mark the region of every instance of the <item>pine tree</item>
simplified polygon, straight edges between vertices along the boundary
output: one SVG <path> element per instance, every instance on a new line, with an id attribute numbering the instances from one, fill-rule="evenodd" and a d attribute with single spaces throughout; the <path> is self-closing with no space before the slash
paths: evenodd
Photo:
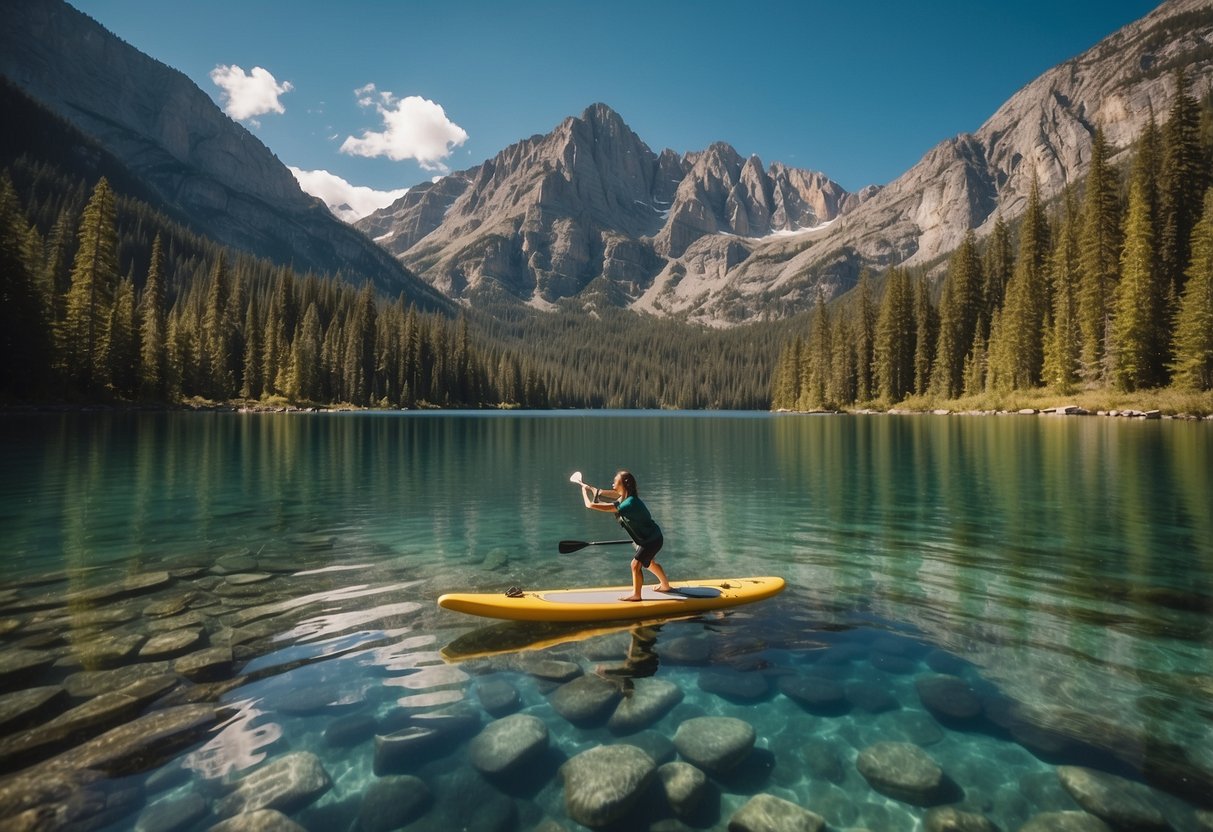
<path id="1" fill-rule="evenodd" d="M 138 310 L 140 339 L 139 386 L 142 397 L 156 401 L 164 401 L 167 397 L 168 357 L 165 312 L 164 258 L 161 235 L 157 234 L 153 241 L 148 272 Z"/>
<path id="2" fill-rule="evenodd" d="M 28 259 L 23 250 L 28 234 L 28 227 L 22 213 L 19 201 L 7 172 L 0 172 L 0 356 L 0 396 L 22 397 L 32 394 L 45 381 L 50 369 L 50 346 L 43 293 L 39 290 L 36 272 L 30 269 Z"/>
<path id="3" fill-rule="evenodd" d="M 315 302 L 308 304 L 299 333 L 293 342 L 289 395 L 292 400 L 299 402 L 322 400 L 319 394 L 320 381 L 319 373 L 322 339 L 320 320 Z"/>
<path id="4" fill-rule="evenodd" d="M 988 340 L 990 333 L 990 325 L 994 312 L 1003 306 L 1007 286 L 1010 282 L 1013 274 L 1015 262 L 1010 231 L 1000 212 L 997 218 L 983 257 L 983 308 L 978 323 L 978 329 L 984 338 Z"/>
<path id="5" fill-rule="evenodd" d="M 137 372 L 139 349 L 136 326 L 135 295 L 133 280 L 128 276 L 119 283 L 107 326 L 105 349 L 106 374 L 113 391 L 120 397 L 129 398 L 134 395 L 138 382 Z"/>
<path id="6" fill-rule="evenodd" d="M 1171 366 L 1174 384 L 1178 387 L 1197 390 L 1213 390 L 1213 187 L 1205 193 L 1203 212 L 1193 232 L 1190 243 L 1191 257 L 1174 333 L 1174 357 Z"/>
<path id="7" fill-rule="evenodd" d="M 1091 160 L 1086 182 L 1082 226 L 1079 240 L 1080 262 L 1080 284 L 1078 300 L 1079 323 L 1082 340 L 1080 363 L 1083 378 L 1092 383 L 1104 383 L 1108 380 L 1105 365 L 1105 354 L 1109 338 L 1112 302 L 1119 269 L 1120 237 L 1120 210 L 1116 174 L 1107 161 L 1109 150 L 1101 129 L 1097 129 L 1093 140 Z"/>
<path id="8" fill-rule="evenodd" d="M 1164 302 L 1158 290 L 1157 265 L 1155 261 L 1153 227 L 1149 212 L 1148 197 L 1142 182 L 1135 177 L 1131 187 L 1124 231 L 1124 245 L 1121 263 L 1121 280 L 1117 287 L 1115 314 L 1112 324 L 1113 333 L 1114 379 L 1118 388 L 1131 391 L 1158 384 L 1162 363 L 1161 346 L 1157 335 L 1162 321 Z"/>
<path id="9" fill-rule="evenodd" d="M 1045 360 L 1042 380 L 1060 393 L 1071 392 L 1079 377 L 1081 346 L 1081 333 L 1078 320 L 1079 250 L 1078 238 L 1080 219 L 1072 186 L 1064 191 L 1062 220 L 1050 261 L 1053 290 L 1053 305 L 1051 326 L 1045 347 Z"/>
<path id="10" fill-rule="evenodd" d="M 1201 211 L 1201 198 L 1208 183 L 1209 172 L 1202 162 L 1200 139 L 1200 113 L 1198 104 L 1188 91 L 1186 74 L 1182 67 L 1175 70 L 1175 91 L 1167 122 L 1164 128 L 1159 205 L 1161 231 L 1157 244 L 1162 279 L 1169 288 L 1170 296 L 1177 299 L 1183 290 L 1184 274 L 1190 255 L 1191 234 Z"/>
<path id="11" fill-rule="evenodd" d="M 829 348 L 830 364 L 823 406 L 829 409 L 834 409 L 854 403 L 858 400 L 858 355 L 855 330 L 859 327 L 849 316 L 840 314 L 832 327 L 832 335 Z"/>
<path id="12" fill-rule="evenodd" d="M 205 389 L 204 394 L 213 399 L 225 400 L 231 397 L 236 389 L 234 376 L 231 371 L 232 357 L 230 353 L 233 326 L 229 316 L 229 271 L 225 254 L 221 251 L 211 271 L 209 287 L 202 325 L 202 357 L 204 362 L 201 372 Z"/>
<path id="13" fill-rule="evenodd" d="M 61 335 L 61 350 L 69 376 L 81 390 L 93 390 L 98 382 L 103 384 L 106 370 L 102 363 L 104 352 L 104 339 L 118 277 L 116 217 L 116 200 L 107 180 L 100 178 L 81 217 L 78 233 L 78 247 L 72 270 L 70 288 L 67 295 L 64 326 Z"/>
<path id="14" fill-rule="evenodd" d="M 963 391 L 964 358 L 973 341 L 982 300 L 981 295 L 981 266 L 977 253 L 974 235 L 971 229 L 950 259 L 939 314 L 939 330 L 931 383 L 931 391 L 944 398 L 955 398 Z"/>
<path id="15" fill-rule="evenodd" d="M 992 331 L 989 348 L 989 385 L 995 390 L 1027 389 L 1039 385 L 1043 363 L 1043 346 L 1049 303 L 1046 267 L 1049 249 L 1049 227 L 1040 201 L 1038 180 L 1033 176 L 1027 207 L 1020 228 L 1019 249 L 1002 312 L 997 344 Z"/>
<path id="16" fill-rule="evenodd" d="M 801 358 L 803 343 L 801 336 L 797 335 L 789 343 L 785 344 L 777 360 L 771 394 L 771 408 L 777 410 L 796 409 L 800 394 Z"/>
<path id="17" fill-rule="evenodd" d="M 877 393 L 886 402 L 893 403 L 901 400 L 914 390 L 915 325 L 913 292 L 908 273 L 894 268 L 888 276 L 878 318 L 875 357 Z"/>
<path id="18" fill-rule="evenodd" d="M 922 275 L 915 283 L 914 297 L 916 330 L 914 360 L 914 392 L 919 395 L 925 395 L 928 391 L 933 370 L 934 360 L 933 350 L 938 338 L 938 327 L 937 312 L 931 300 L 926 276 Z"/>
<path id="19" fill-rule="evenodd" d="M 830 316 L 823 292 L 819 291 L 809 332 L 807 354 L 803 363 L 804 373 L 800 386 L 801 395 L 796 409 L 805 410 L 820 409 L 826 401 L 828 381 L 832 372 L 831 357 L 832 328 Z"/>
<path id="20" fill-rule="evenodd" d="M 243 381 L 240 393 L 242 398 L 255 400 L 261 398 L 264 388 L 264 377 L 262 365 L 264 354 L 261 339 L 260 319 L 257 312 L 255 303 L 250 302 L 247 308 L 244 331 L 245 332 L 242 374 Z"/>
<path id="21" fill-rule="evenodd" d="M 861 273 L 858 283 L 858 302 L 856 310 L 855 337 L 856 401 L 869 401 L 875 394 L 875 388 L 873 372 L 876 324 L 878 311 L 872 297 L 871 280 L 869 273 L 866 269 Z"/>

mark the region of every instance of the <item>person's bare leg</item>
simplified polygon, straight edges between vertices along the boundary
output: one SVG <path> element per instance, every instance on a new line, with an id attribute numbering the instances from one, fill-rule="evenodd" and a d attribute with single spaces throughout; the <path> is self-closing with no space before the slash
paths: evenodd
<path id="1" fill-rule="evenodd" d="M 656 590 L 660 592 L 669 592 L 672 588 L 664 570 L 656 561 L 653 561 L 648 568 L 659 580 L 659 584 Z"/>
<path id="2" fill-rule="evenodd" d="M 622 597 L 618 600 L 625 601 L 642 601 L 643 574 L 640 562 L 634 558 L 631 562 L 631 566 L 633 582 L 633 591 L 631 595 Z"/>

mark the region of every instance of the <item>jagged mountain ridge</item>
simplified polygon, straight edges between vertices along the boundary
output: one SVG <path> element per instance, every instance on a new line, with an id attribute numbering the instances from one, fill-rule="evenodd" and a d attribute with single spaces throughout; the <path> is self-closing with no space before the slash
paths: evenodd
<path id="1" fill-rule="evenodd" d="M 718 143 L 701 152 L 681 156 L 668 149 L 656 154 L 605 104 L 594 104 L 579 117 L 568 118 L 551 132 L 515 143 L 481 165 L 413 189 L 395 203 L 355 224 L 446 294 L 474 299 L 479 290 L 504 287 L 515 296 L 538 305 L 578 295 L 597 278 L 610 282 L 635 304 L 669 260 L 680 258 L 704 236 L 752 237 L 819 226 L 861 201 L 822 174 L 775 165 L 766 171 L 756 156 L 744 161 L 730 145 Z"/>
<path id="2" fill-rule="evenodd" d="M 0 0 L 5 27 L 0 28 L 0 75 L 111 152 L 196 231 L 221 243 L 307 272 L 342 274 L 350 281 L 372 280 L 383 292 L 405 293 L 425 309 L 446 308 L 450 302 L 357 232 L 331 215 L 320 201 L 303 192 L 288 169 L 257 138 L 221 111 L 208 96 L 183 74 L 141 53 L 62 0 Z"/>
<path id="3" fill-rule="evenodd" d="M 394 205 L 357 223 L 417 272 L 446 293 L 474 301 L 478 292 L 494 283 L 536 306 L 561 298 L 583 298 L 588 305 L 609 297 L 619 304 L 657 314 L 680 315 L 716 325 L 783 316 L 808 309 L 821 291 L 829 298 L 851 287 L 862 268 L 932 264 L 954 249 L 969 228 L 985 234 L 1000 214 L 1010 222 L 1022 212 L 1034 174 L 1046 200 L 1085 176 L 1095 127 L 1100 126 L 1116 151 L 1128 150 L 1153 112 L 1163 120 L 1175 92 L 1170 68 L 1185 66 L 1194 90 L 1203 91 L 1213 76 L 1213 4 L 1208 0 L 1172 0 L 1020 89 L 975 131 L 942 141 L 894 182 L 851 195 L 824 176 L 740 157 L 724 143 L 680 157 L 669 149 L 655 155 L 607 106 L 596 105 L 547 134 L 515 144 L 488 162 L 414 190 Z"/>

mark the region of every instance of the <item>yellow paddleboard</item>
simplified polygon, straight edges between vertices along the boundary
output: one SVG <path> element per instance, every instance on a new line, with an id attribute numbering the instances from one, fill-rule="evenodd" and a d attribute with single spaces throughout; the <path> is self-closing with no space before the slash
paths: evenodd
<path id="1" fill-rule="evenodd" d="M 644 587 L 640 602 L 625 602 L 618 599 L 632 591 L 630 586 L 527 591 L 515 597 L 500 593 L 452 593 L 443 595 L 437 600 L 440 607 L 479 616 L 511 620 L 567 622 L 605 621 L 682 615 L 734 606 L 766 599 L 780 592 L 786 584 L 781 577 L 749 577 L 672 582 L 673 591 L 659 594 L 653 586 Z"/>

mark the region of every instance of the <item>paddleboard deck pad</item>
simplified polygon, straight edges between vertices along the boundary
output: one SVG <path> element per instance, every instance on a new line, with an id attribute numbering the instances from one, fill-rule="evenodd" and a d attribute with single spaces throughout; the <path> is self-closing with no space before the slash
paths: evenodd
<path id="1" fill-rule="evenodd" d="M 746 578 L 714 579 L 671 582 L 672 590 L 666 593 L 658 592 L 654 586 L 644 587 L 640 602 L 620 601 L 621 597 L 630 594 L 631 586 L 524 591 L 520 594 L 492 593 L 452 593 L 442 595 L 437 602 L 442 608 L 479 616 L 509 620 L 567 622 L 604 621 L 682 615 L 751 603 L 771 597 L 783 590 L 786 581 L 779 577 L 750 577 Z"/>

